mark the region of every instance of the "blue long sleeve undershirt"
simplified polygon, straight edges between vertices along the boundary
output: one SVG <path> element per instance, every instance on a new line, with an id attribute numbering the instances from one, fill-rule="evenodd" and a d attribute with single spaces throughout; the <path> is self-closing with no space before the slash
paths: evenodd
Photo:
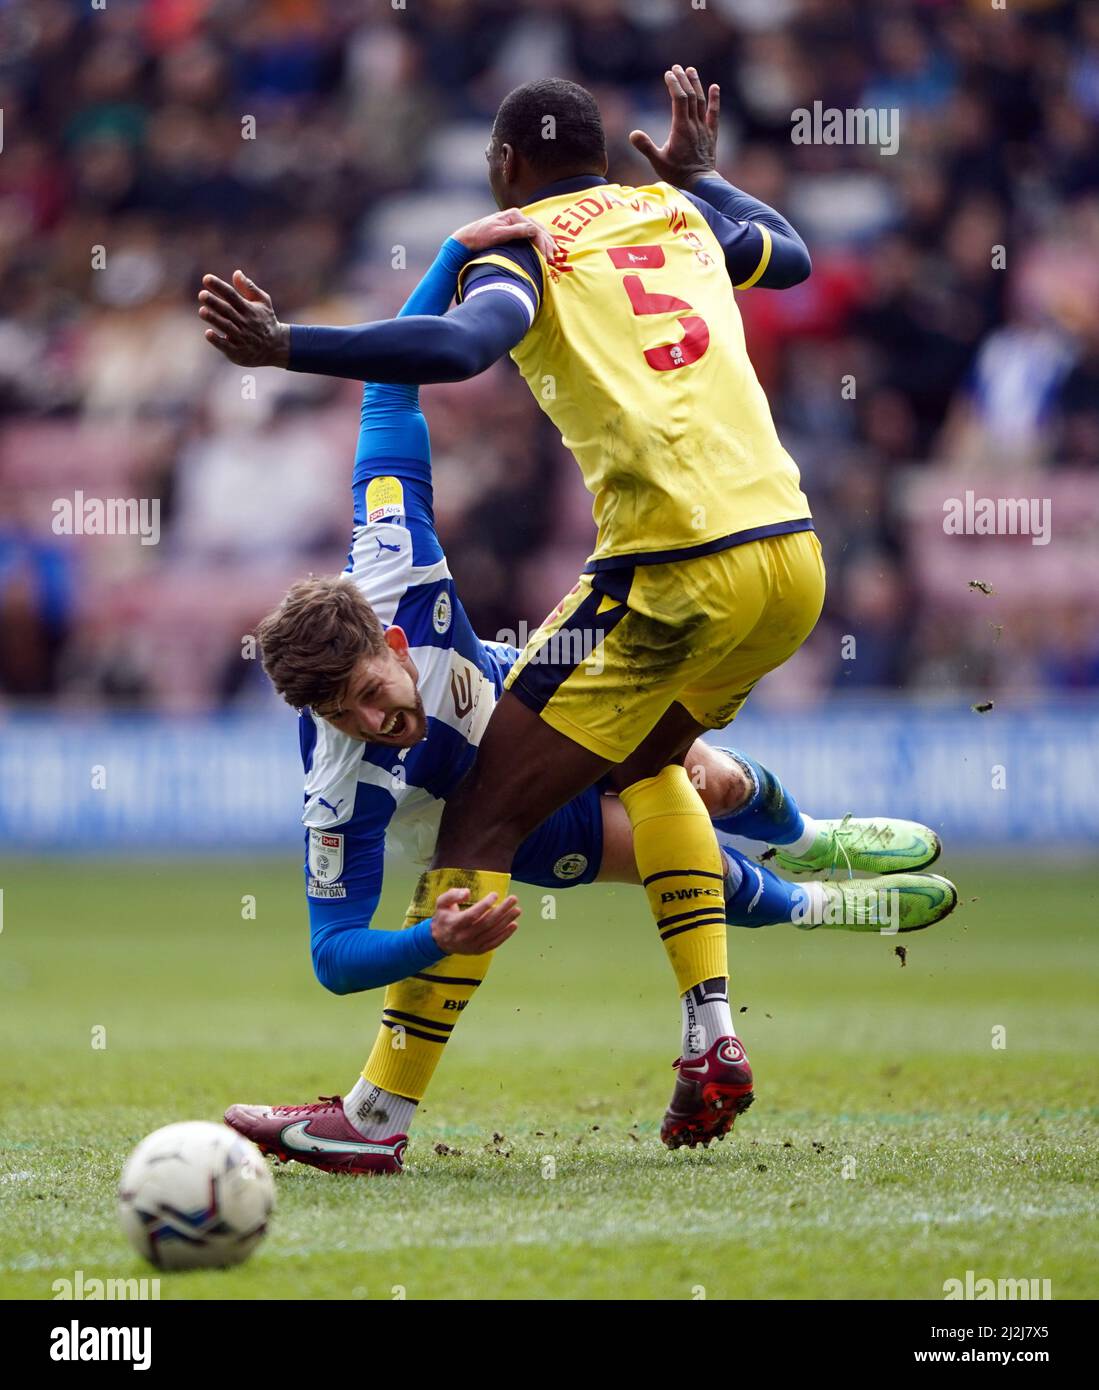
<path id="1" fill-rule="evenodd" d="M 526 333 L 530 322 L 524 307 L 509 296 L 499 294 L 478 296 L 442 316 L 408 315 L 391 320 L 344 328 L 291 325 L 289 369 L 335 377 L 391 383 L 424 384 L 465 380 L 480 373 L 514 347 Z"/>
<path id="2" fill-rule="evenodd" d="M 790 223 L 774 209 L 715 174 L 698 180 L 686 194 L 694 203 L 703 202 L 734 224 L 752 223 L 767 227 L 771 237 L 771 255 L 766 270 L 756 283 L 757 287 L 778 289 L 789 288 L 808 278 L 812 269 L 811 259 L 805 243 Z M 720 229 L 714 228 L 720 242 L 722 238 Z"/>
<path id="3" fill-rule="evenodd" d="M 401 931 L 372 929 L 369 924 L 378 901 L 376 897 L 372 905 L 364 905 L 366 920 L 362 925 L 329 923 L 312 931 L 311 950 L 314 970 L 318 980 L 329 991 L 341 995 L 382 987 L 409 977 L 442 960 L 446 954 L 436 944 L 432 935 L 431 918 Z"/>
<path id="4" fill-rule="evenodd" d="M 369 381 L 364 385 L 353 484 L 356 488 L 364 481 L 378 472 L 377 462 L 386 459 L 414 460 L 422 464 L 422 480 L 430 486 L 430 441 L 428 427 L 419 407 L 418 383 L 397 384 Z M 410 294 L 394 321 L 429 315 L 437 326 L 453 300 L 459 272 L 474 253 L 449 236 L 432 264 Z M 321 335 L 346 330 L 308 330 Z M 292 338 L 302 330 L 292 329 Z M 366 520 L 356 514 L 356 522 Z M 341 371 L 330 375 L 347 375 Z"/>
<path id="5" fill-rule="evenodd" d="M 396 319 L 348 327 L 290 326 L 289 370 L 360 380 L 412 385 L 465 380 L 480 373 L 519 343 L 531 324 L 524 306 L 510 295 L 492 294 L 473 296 L 448 313 L 424 308 L 452 277 L 456 285 L 457 270 L 450 272 L 450 252 L 441 267 L 447 249 L 464 250 L 449 240 L 436 262 L 440 274 L 425 293 L 423 302 L 409 303 Z M 756 283 L 763 288 L 787 288 L 804 280 L 812 270 L 809 253 L 798 233 L 778 212 L 715 175 L 700 179 L 686 195 L 701 210 L 725 251 L 735 284 L 743 278 L 733 266 L 733 257 L 743 258 L 744 236 L 749 223 L 768 228 L 772 252 L 765 270 Z"/>

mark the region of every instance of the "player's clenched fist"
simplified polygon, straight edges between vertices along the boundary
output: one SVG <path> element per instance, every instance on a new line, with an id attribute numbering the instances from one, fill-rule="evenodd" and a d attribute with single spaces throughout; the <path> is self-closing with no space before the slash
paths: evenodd
<path id="1" fill-rule="evenodd" d="M 287 366 L 289 360 L 290 326 L 280 323 L 274 312 L 270 296 L 238 270 L 234 271 L 231 284 L 209 274 L 203 277 L 203 288 L 198 295 L 200 316 L 208 325 L 204 337 L 233 363 L 242 366 Z"/>
<path id="2" fill-rule="evenodd" d="M 520 912 L 517 898 L 511 895 L 498 902 L 499 895 L 493 892 L 467 907 L 461 906 L 470 895 L 470 889 L 457 888 L 447 890 L 439 896 L 432 919 L 432 936 L 439 948 L 449 954 L 482 954 L 493 950 L 504 942 L 515 932 Z"/>

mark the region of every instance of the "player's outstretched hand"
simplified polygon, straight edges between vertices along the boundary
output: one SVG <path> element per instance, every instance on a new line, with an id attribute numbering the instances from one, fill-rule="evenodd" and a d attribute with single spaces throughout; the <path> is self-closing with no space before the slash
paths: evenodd
<path id="1" fill-rule="evenodd" d="M 555 259 L 557 252 L 556 244 L 547 230 L 538 222 L 513 207 L 489 215 L 460 228 L 452 234 L 455 239 L 472 251 L 481 251 L 518 239 L 528 239 L 532 241 L 545 260 L 550 261 Z"/>
<path id="2" fill-rule="evenodd" d="M 438 947 L 449 954 L 481 954 L 494 950 L 515 932 L 520 912 L 516 896 L 508 896 L 498 902 L 499 895 L 494 892 L 465 908 L 461 906 L 470 895 L 470 889 L 448 889 L 439 896 L 432 919 L 432 935 Z"/>
<path id="3" fill-rule="evenodd" d="M 274 312 L 270 296 L 237 269 L 233 273 L 231 284 L 209 274 L 203 277 L 203 288 L 199 293 L 199 315 L 208 325 L 203 336 L 232 362 L 240 366 L 287 366 L 289 358 L 289 327 L 279 322 Z"/>
<path id="4" fill-rule="evenodd" d="M 695 68 L 675 65 L 665 73 L 665 81 L 672 103 L 671 129 L 664 145 L 660 147 L 644 132 L 635 129 L 629 136 L 631 144 L 648 159 L 659 178 L 678 187 L 688 188 L 699 178 L 715 172 L 720 90 L 718 84 L 712 84 L 706 94 Z"/>

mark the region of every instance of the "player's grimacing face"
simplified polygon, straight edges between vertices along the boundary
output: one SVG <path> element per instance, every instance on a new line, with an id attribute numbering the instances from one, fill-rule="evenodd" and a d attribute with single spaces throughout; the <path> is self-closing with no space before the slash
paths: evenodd
<path id="1" fill-rule="evenodd" d="M 427 736 L 427 719 L 417 685 L 418 673 L 408 651 L 407 641 L 400 628 L 392 628 L 386 631 L 386 650 L 380 655 L 365 655 L 359 660 L 335 703 L 313 711 L 340 731 L 355 740 L 395 747 L 413 747 Z"/>

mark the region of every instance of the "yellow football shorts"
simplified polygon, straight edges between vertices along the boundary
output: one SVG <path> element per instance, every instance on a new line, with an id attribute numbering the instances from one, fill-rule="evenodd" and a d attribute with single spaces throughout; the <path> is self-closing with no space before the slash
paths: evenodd
<path id="1" fill-rule="evenodd" d="M 754 685 L 793 654 L 814 628 L 824 600 L 825 578 L 820 544 L 814 532 L 806 530 L 748 542 L 709 555 L 667 563 L 608 569 L 585 575 L 530 638 L 507 679 L 506 687 L 562 734 L 601 757 L 618 764 L 638 746 L 673 703 L 681 703 L 702 726 L 721 729 L 735 717 Z"/>

